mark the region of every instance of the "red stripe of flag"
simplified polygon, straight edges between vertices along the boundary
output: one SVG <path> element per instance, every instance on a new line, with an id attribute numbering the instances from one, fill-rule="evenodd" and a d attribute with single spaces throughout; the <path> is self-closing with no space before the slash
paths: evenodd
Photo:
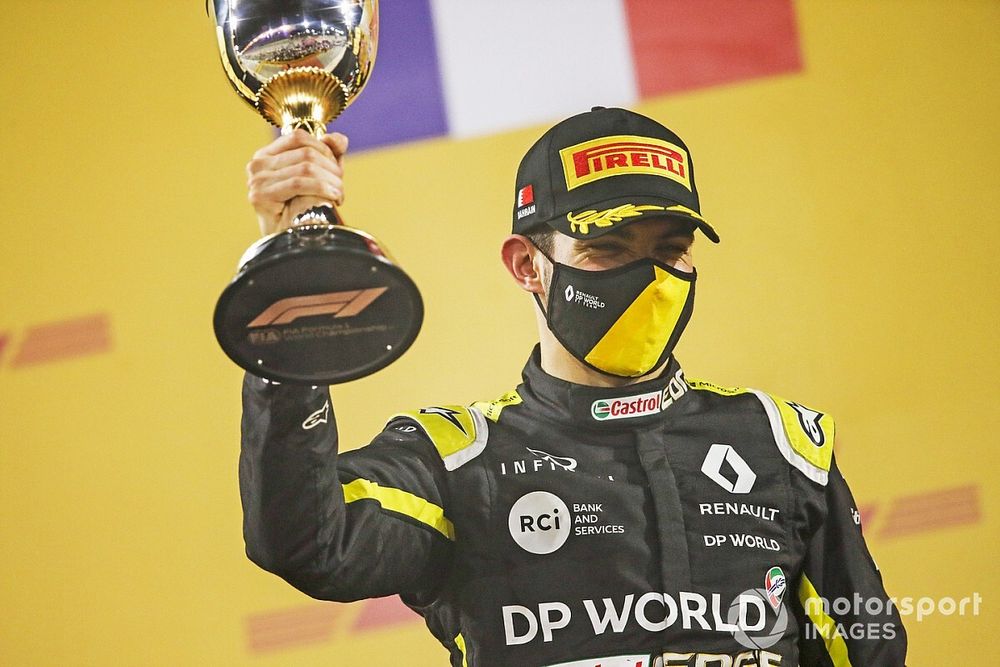
<path id="1" fill-rule="evenodd" d="M 756 78 L 801 71 L 802 63 L 793 0 L 629 0 L 625 0 L 638 86 L 641 98 Z"/>
<path id="2" fill-rule="evenodd" d="M 365 631 L 376 630 L 386 627 L 416 621 L 420 619 L 419 615 L 405 605 L 397 595 L 378 599 L 369 600 L 352 626 L 353 631 Z"/>
<path id="3" fill-rule="evenodd" d="M 975 523 L 981 519 L 981 508 L 979 487 L 974 485 L 965 486 L 897 498 L 893 501 L 880 533 L 884 537 L 892 537 L 960 525 Z"/>
<path id="4" fill-rule="evenodd" d="M 29 327 L 11 366 L 19 367 L 86 355 L 106 352 L 111 349 L 110 316 L 104 313 Z"/>

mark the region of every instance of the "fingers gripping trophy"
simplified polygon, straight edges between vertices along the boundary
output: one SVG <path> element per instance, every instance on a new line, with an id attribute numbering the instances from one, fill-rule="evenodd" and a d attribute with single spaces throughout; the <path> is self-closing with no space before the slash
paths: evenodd
<path id="1" fill-rule="evenodd" d="M 217 339 L 228 356 L 249 372 L 271 380 L 307 384 L 336 384 L 369 375 L 393 362 L 411 346 L 423 321 L 423 303 L 415 284 L 371 234 L 344 225 L 332 204 L 318 199 L 298 197 L 287 205 L 298 212 L 289 228 L 261 238 L 242 255 L 237 274 L 221 295 L 215 310 L 214 326 Z M 360 93 L 370 77 L 378 46 L 378 0 L 208 0 L 208 10 L 214 21 L 223 68 L 238 94 L 285 135 L 300 128 L 321 139 L 327 124 L 338 116 Z"/>

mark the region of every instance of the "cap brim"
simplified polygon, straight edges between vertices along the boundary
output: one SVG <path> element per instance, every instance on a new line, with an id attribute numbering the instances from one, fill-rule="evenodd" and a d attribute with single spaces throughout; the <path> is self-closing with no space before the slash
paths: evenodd
<path id="1" fill-rule="evenodd" d="M 647 197 L 641 198 L 616 199 L 594 204 L 584 211 L 571 212 L 543 222 L 558 232 L 576 239 L 584 240 L 598 237 L 638 221 L 666 217 L 679 218 L 690 222 L 704 233 L 707 238 L 715 243 L 720 243 L 720 237 L 713 227 L 696 211 L 668 200 Z"/>

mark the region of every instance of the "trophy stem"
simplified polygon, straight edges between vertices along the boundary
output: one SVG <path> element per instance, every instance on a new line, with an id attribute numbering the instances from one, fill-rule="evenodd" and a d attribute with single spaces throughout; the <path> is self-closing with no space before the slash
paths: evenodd
<path id="1" fill-rule="evenodd" d="M 281 126 L 280 133 L 282 136 L 289 135 L 297 129 L 302 129 L 308 132 L 320 140 L 326 133 L 326 129 L 325 124 L 316 122 L 309 119 L 304 120 L 296 119 Z"/>
<path id="2" fill-rule="evenodd" d="M 317 137 L 324 136 L 326 124 L 341 114 L 346 105 L 346 96 L 340 79 L 326 71 L 313 67 L 286 70 L 275 75 L 264 84 L 257 99 L 256 106 L 261 115 L 280 128 L 283 135 L 289 134 L 300 127 Z"/>

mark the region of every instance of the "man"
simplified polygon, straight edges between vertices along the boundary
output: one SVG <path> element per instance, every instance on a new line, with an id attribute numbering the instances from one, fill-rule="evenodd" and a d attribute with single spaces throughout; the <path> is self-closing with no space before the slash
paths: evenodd
<path id="1" fill-rule="evenodd" d="M 343 601 L 399 593 L 450 652 L 452 666 L 565 665 L 584 667 L 865 665 L 903 665 L 905 633 L 862 538 L 856 506 L 833 458 L 834 425 L 830 416 L 756 390 L 725 388 L 686 378 L 671 352 L 691 314 L 696 277 L 690 250 L 697 230 L 718 243 L 716 232 L 702 217 L 689 150 L 677 135 L 653 120 L 622 109 L 598 108 L 562 121 L 543 135 L 525 155 L 516 177 L 513 234 L 503 242 L 501 258 L 516 283 L 534 298 L 540 341 L 523 372 L 524 383 L 496 400 L 466 406 L 433 406 L 393 417 L 369 446 L 338 456 L 328 391 L 246 378 L 240 475 L 248 556 L 314 598 Z M 341 199 L 343 135 L 317 139 L 301 134 L 276 140 L 249 163 L 251 196 L 266 232 L 287 226 L 293 196 Z"/>

